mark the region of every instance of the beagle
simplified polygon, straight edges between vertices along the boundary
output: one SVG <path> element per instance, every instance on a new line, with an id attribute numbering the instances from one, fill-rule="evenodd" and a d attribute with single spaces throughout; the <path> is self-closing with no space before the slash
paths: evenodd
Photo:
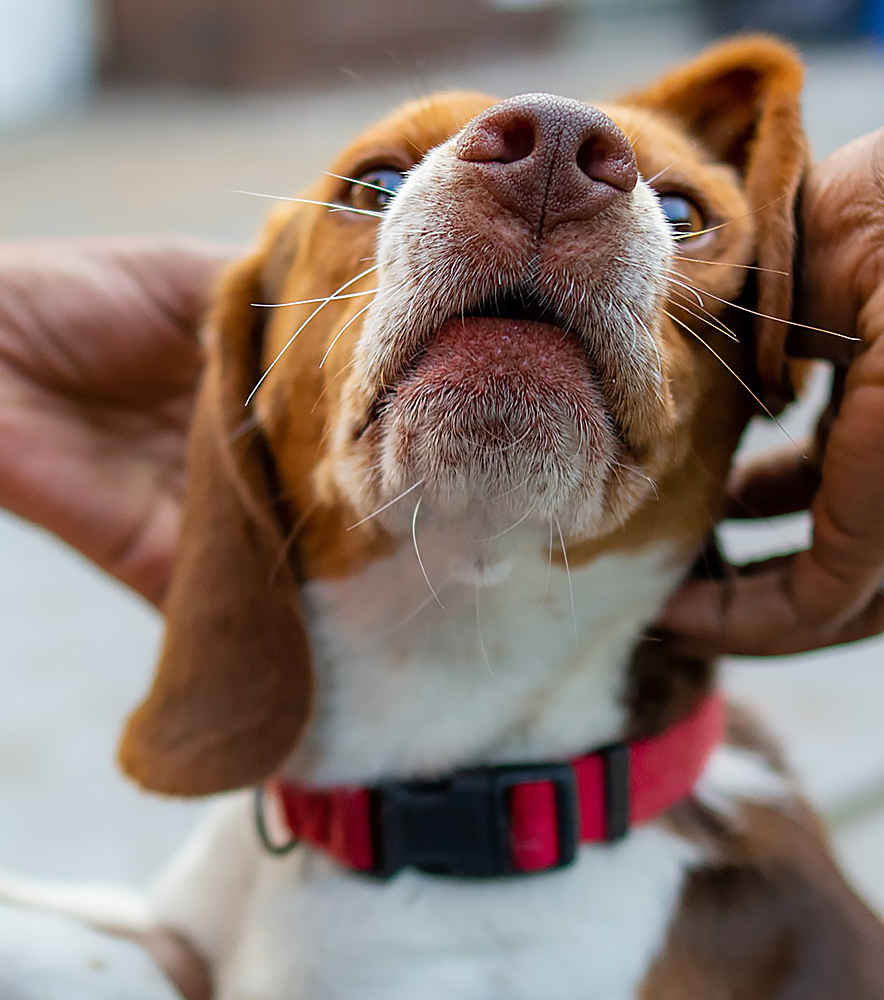
<path id="1" fill-rule="evenodd" d="M 647 629 L 702 552 L 720 511 L 732 455 L 750 415 L 785 405 L 802 373 L 785 358 L 795 202 L 807 156 L 798 107 L 803 72 L 792 51 L 767 38 L 747 38 L 720 45 L 651 86 L 602 108 L 540 93 L 498 101 L 476 93 L 441 94 L 409 103 L 360 136 L 303 197 L 280 205 L 254 252 L 225 276 L 207 327 L 208 364 L 192 429 L 183 533 L 167 603 L 165 642 L 154 685 L 125 728 L 120 763 L 142 787 L 173 795 L 228 794 L 133 917 L 92 919 L 103 927 L 169 931 L 208 967 L 216 1000 L 774 1000 L 867 1000 L 884 995 L 884 930 L 837 873 L 820 828 L 764 734 L 717 696 L 712 664 L 676 659 Z"/>

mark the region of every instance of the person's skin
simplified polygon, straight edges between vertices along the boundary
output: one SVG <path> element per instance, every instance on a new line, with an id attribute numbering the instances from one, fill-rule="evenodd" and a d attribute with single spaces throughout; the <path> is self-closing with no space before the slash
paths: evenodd
<path id="1" fill-rule="evenodd" d="M 807 324 L 857 336 L 857 343 L 793 327 L 788 346 L 791 355 L 830 359 L 836 364 L 835 385 L 841 408 L 831 405 L 821 421 L 813 461 L 805 462 L 795 448 L 735 474 L 732 508 L 756 517 L 810 508 L 814 525 L 810 550 L 745 567 L 725 582 L 689 582 L 671 599 L 661 624 L 676 640 L 678 649 L 691 652 L 766 655 L 793 653 L 863 638 L 884 631 L 884 279 L 884 132 L 883 128 L 844 147 L 813 168 L 805 190 L 800 220 L 802 234 L 795 318 Z"/>
<path id="2" fill-rule="evenodd" d="M 196 334 L 215 274 L 229 253 L 212 245 L 182 240 L 102 241 L 13 244 L 0 247 L 0 505 L 58 535 L 118 579 L 159 605 L 165 591 L 178 532 L 184 473 L 184 444 L 202 357 Z"/>

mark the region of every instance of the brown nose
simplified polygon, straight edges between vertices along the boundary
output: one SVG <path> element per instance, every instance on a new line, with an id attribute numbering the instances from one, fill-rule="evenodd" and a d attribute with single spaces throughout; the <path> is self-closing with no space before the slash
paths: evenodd
<path id="1" fill-rule="evenodd" d="M 546 94 L 528 94 L 506 100 L 481 113 L 462 131 L 456 146 L 457 159 L 472 164 L 487 189 L 498 202 L 539 228 L 548 229 L 564 221 L 590 218 L 635 187 L 638 175 L 634 152 L 625 135 L 609 117 L 596 108 L 568 99 Z"/>

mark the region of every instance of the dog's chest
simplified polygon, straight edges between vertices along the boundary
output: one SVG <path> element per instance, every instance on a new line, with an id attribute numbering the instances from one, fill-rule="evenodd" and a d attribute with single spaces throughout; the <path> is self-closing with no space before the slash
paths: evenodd
<path id="1" fill-rule="evenodd" d="M 313 784 L 370 783 L 382 778 L 432 776 L 460 766 L 573 755 L 616 738 L 626 721 L 623 695 L 631 648 L 681 574 L 669 547 L 600 558 L 585 567 L 565 568 L 541 552 L 515 558 L 505 580 L 481 587 L 454 578 L 464 574 L 453 555 L 436 552 L 428 543 L 422 569 L 411 550 L 370 566 L 359 577 L 307 585 L 304 596 L 312 621 L 318 693 L 314 721 L 288 771 L 297 780 Z M 425 572 L 437 593 L 431 594 Z"/>
<path id="2" fill-rule="evenodd" d="M 633 1000 L 663 942 L 687 868 L 697 860 L 695 847 L 651 825 L 635 831 L 625 842 L 610 846 L 584 848 L 573 868 L 545 875 L 484 882 L 442 879 L 407 871 L 389 883 L 347 874 L 310 849 L 284 863 L 266 863 L 253 897 L 247 929 L 222 977 L 221 1000 L 433 1000 Z"/>
<path id="3" fill-rule="evenodd" d="M 683 571 L 669 547 L 599 558 L 586 567 L 565 567 L 545 553 L 515 555 L 508 574 L 500 565 L 477 586 L 455 549 L 436 545 L 429 530 L 421 538 L 422 566 L 408 549 L 343 581 L 307 584 L 304 596 L 311 626 L 318 690 L 314 722 L 287 770 L 297 780 L 314 784 L 371 783 L 383 777 L 433 775 L 474 763 L 566 757 L 616 738 L 625 723 L 624 689 L 632 645 Z M 408 871 L 387 882 L 347 872 L 307 846 L 283 861 L 264 860 L 247 905 L 240 943 L 224 966 L 219 1000 L 376 1000 L 632 1000 L 663 941 L 695 848 L 659 827 L 648 825 L 618 844 L 583 847 L 574 867 L 540 876 L 476 881 L 435 877 Z"/>

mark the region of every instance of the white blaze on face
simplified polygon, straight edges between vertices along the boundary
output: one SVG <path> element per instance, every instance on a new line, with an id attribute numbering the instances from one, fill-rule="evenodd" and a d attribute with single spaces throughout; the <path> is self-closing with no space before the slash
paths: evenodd
<path id="1" fill-rule="evenodd" d="M 378 288 L 355 353 L 353 381 L 362 400 L 383 399 L 377 408 L 379 429 L 362 492 L 372 486 L 371 504 L 375 509 L 420 481 L 426 509 L 450 517 L 482 506 L 490 525 L 502 530 L 522 516 L 544 526 L 557 521 L 567 535 L 610 531 L 654 489 L 630 445 L 668 420 L 665 362 L 659 342 L 660 312 L 664 273 L 672 254 L 672 237 L 653 194 L 642 181 L 593 219 L 564 222 L 538 239 L 524 220 L 500 207 L 470 177 L 451 140 L 428 153 L 406 179 L 381 222 L 378 239 Z M 401 509 L 384 515 L 384 523 L 404 528 Z"/>

